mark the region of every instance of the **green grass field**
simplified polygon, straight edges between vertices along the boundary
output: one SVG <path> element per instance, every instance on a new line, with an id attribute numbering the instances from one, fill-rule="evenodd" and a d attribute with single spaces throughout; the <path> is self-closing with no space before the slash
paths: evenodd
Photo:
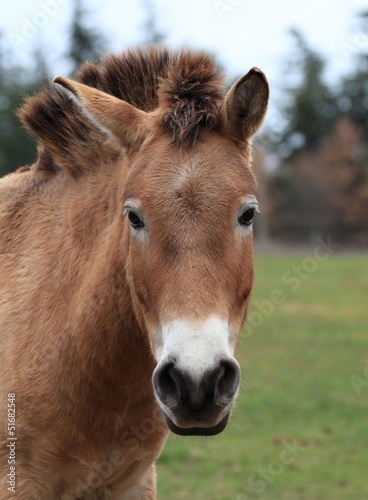
<path id="1" fill-rule="evenodd" d="M 171 435 L 158 463 L 158 499 L 164 500 L 368 500 L 368 257 L 361 255 L 332 256 L 324 261 L 318 261 L 311 255 L 307 258 L 302 255 L 264 255 L 256 257 L 256 279 L 249 319 L 240 341 L 237 357 L 242 367 L 242 389 L 231 422 L 221 435 L 210 438 L 183 438 Z"/>

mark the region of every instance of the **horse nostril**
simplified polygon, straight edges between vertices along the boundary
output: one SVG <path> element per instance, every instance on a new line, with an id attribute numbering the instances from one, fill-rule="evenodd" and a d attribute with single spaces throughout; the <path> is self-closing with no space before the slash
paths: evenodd
<path id="1" fill-rule="evenodd" d="M 154 373 L 153 380 L 154 387 L 158 396 L 159 396 L 162 401 L 167 402 L 168 399 L 175 400 L 179 399 L 180 391 L 179 382 L 176 376 L 176 372 L 173 362 L 168 362 Z"/>
<path id="2" fill-rule="evenodd" d="M 239 365 L 235 361 L 231 360 L 223 360 L 220 364 L 218 371 L 217 380 L 215 386 L 216 396 L 222 398 L 232 398 L 235 394 L 237 390 L 239 384 L 240 376 L 240 372 Z"/>
<path id="3" fill-rule="evenodd" d="M 196 379 L 190 373 L 182 370 L 177 367 L 174 361 L 165 362 L 162 366 L 157 367 L 153 376 L 153 383 L 156 394 L 160 401 L 171 409 L 179 407 L 185 407 L 196 413 L 207 411 L 209 408 L 222 407 L 231 403 L 237 391 L 240 377 L 240 369 L 238 363 L 233 359 L 224 359 L 219 362 L 215 368 L 202 373 L 201 377 Z"/>

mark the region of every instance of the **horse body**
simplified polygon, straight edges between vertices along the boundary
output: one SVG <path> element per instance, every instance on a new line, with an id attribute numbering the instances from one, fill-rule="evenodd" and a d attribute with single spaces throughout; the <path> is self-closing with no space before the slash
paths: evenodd
<path id="1" fill-rule="evenodd" d="M 125 244 L 120 214 L 114 212 L 116 200 L 110 198 L 105 214 L 96 214 L 96 206 L 105 202 L 101 183 L 108 183 L 118 193 L 119 179 L 107 176 L 93 179 L 90 189 L 67 178 L 58 182 L 58 189 L 48 181 L 35 186 L 32 172 L 12 175 L 21 177 L 15 198 L 3 216 L 4 227 L 15 227 L 21 219 L 21 232 L 17 229 L 11 242 L 11 252 L 2 250 L 0 255 L 2 284 L 1 305 L 2 334 L 1 338 L 2 384 L 2 410 L 7 407 L 6 398 L 7 393 L 16 393 L 17 435 L 16 451 L 17 491 L 22 500 L 57 498 L 79 498 L 93 490 L 101 491 L 115 471 L 116 483 L 122 478 L 128 489 L 134 474 L 126 472 L 141 460 L 144 474 L 158 455 L 167 434 L 167 429 L 156 410 L 151 378 L 154 365 L 146 338 L 142 334 L 134 315 L 125 276 L 124 262 L 121 257 Z M 3 458 L 2 471 L 6 470 L 7 449 L 2 448 Z M 2 491 L 7 491 L 6 477 L 2 474 Z M 79 230 L 86 222 L 89 232 Z M 49 292 L 57 284 L 56 294 Z M 19 205 L 19 213 L 15 209 L 14 204 Z"/>
<path id="2" fill-rule="evenodd" d="M 6 422 L 7 393 L 16 394 L 16 492 L 7 496 L 21 500 L 88 500 L 155 499 L 154 463 L 167 437 L 168 428 L 181 435 L 213 435 L 225 428 L 238 388 L 240 371 L 234 356 L 237 337 L 245 317 L 253 278 L 251 221 L 257 208 L 255 180 L 251 171 L 249 138 L 261 124 L 267 103 L 268 89 L 264 76 L 256 69 L 238 82 L 223 100 L 221 77 L 208 56 L 187 52 L 171 55 L 165 49 L 108 59 L 99 67 L 87 64 L 78 82 L 57 78 L 61 90 L 28 100 L 21 118 L 40 140 L 39 159 L 29 171 L 11 174 L 0 181 L 0 247 L 1 289 L 0 300 L 1 420 Z M 0 453 L 2 471 L 9 469 L 7 448 L 2 445 Z M 2 473 L 0 488 L 8 492 L 7 477 Z M 139 94 L 136 87 L 139 76 L 144 81 Z M 121 67 L 129 76 L 118 74 Z"/>

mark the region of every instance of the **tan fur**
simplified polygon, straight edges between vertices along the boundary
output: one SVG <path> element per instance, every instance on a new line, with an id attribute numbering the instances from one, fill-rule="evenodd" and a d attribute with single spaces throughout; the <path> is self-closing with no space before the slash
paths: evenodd
<path id="1" fill-rule="evenodd" d="M 28 101 L 21 115 L 40 141 L 38 161 L 30 170 L 9 175 L 0 181 L 0 422 L 6 422 L 7 393 L 16 393 L 16 494 L 8 493 L 4 471 L 8 471 L 6 442 L 7 434 L 1 426 L 0 471 L 0 491 L 3 499 L 30 500 L 153 500 L 155 496 L 154 464 L 169 432 L 154 397 L 151 378 L 155 365 L 153 332 L 164 319 L 173 315 L 200 318 L 215 308 L 226 316 L 237 334 L 245 317 L 253 276 L 251 236 L 240 239 L 234 234 L 234 214 L 243 195 L 256 195 L 256 184 L 251 170 L 248 134 L 239 132 L 236 143 L 227 133 L 230 118 L 223 114 L 219 88 L 212 83 L 218 77 L 211 59 L 188 51 L 177 54 L 149 50 L 108 57 L 99 68 L 88 63 L 80 79 L 101 92 L 81 86 L 69 89 L 79 99 L 76 105 L 62 88 L 55 95 L 48 91 Z M 151 221 L 149 242 L 142 244 L 132 236 L 128 220 L 122 216 L 126 199 L 140 199 Z M 199 59 L 202 65 L 199 79 L 191 100 L 190 85 L 180 113 L 170 95 L 185 86 L 180 78 L 184 65 L 194 68 Z M 147 105 L 139 92 L 134 96 L 134 83 L 144 72 L 156 89 L 144 89 Z M 258 116 L 242 130 L 255 130 L 263 117 Z M 157 84 L 166 89 L 162 109 L 157 94 Z M 109 135 L 121 140 L 123 147 L 111 146 Z M 124 68 L 132 80 L 129 87 L 127 76 L 118 84 Z M 168 124 L 171 109 L 175 126 Z M 174 74 L 165 88 L 165 76 Z M 59 79 L 65 87 L 74 83 Z M 206 99 L 209 118 L 206 122 Z M 185 83 L 191 75 L 184 74 Z"/>

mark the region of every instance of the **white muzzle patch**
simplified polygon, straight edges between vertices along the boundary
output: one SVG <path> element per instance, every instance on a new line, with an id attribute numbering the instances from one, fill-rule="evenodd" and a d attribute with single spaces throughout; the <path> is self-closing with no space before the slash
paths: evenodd
<path id="1" fill-rule="evenodd" d="M 231 334 L 228 322 L 216 316 L 212 316 L 203 321 L 183 320 L 174 320 L 163 324 L 161 330 L 156 336 L 156 359 L 158 364 L 165 362 L 169 359 L 174 359 L 178 368 L 191 374 L 192 379 L 199 381 L 202 377 L 203 373 L 211 369 L 220 358 L 234 357 L 234 335 Z"/>

